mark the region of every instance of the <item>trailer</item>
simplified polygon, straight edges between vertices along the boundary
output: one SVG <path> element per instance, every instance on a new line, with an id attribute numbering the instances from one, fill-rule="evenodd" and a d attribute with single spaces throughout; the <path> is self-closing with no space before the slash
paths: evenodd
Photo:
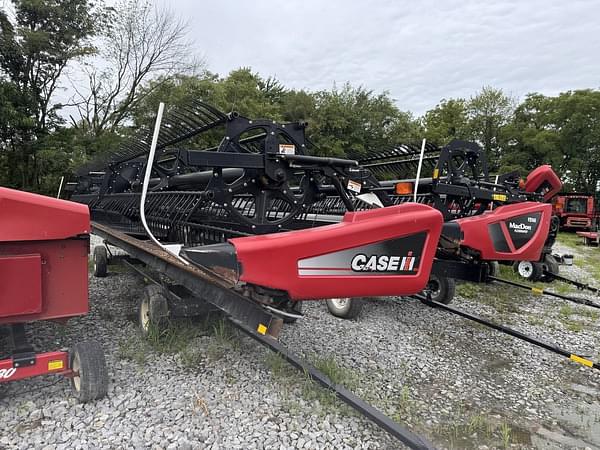
<path id="1" fill-rule="evenodd" d="M 410 431 L 405 427 L 395 422 L 342 386 L 335 383 L 310 363 L 279 342 L 277 338 L 284 323 L 296 317 L 284 317 L 257 304 L 241 293 L 223 275 L 205 268 L 188 264 L 148 240 L 138 239 L 99 223 L 92 223 L 92 232 L 104 240 L 104 246 L 97 246 L 94 252 L 95 274 L 99 276 L 107 276 L 109 264 L 122 263 L 132 269 L 150 283 L 147 287 L 138 307 L 138 315 L 141 329 L 144 333 L 150 325 L 158 327 L 173 319 L 198 316 L 213 308 L 222 312 L 229 321 L 245 334 L 276 353 L 321 386 L 332 391 L 341 400 L 409 447 L 416 449 L 434 449 L 433 445 L 424 438 Z M 110 246 L 123 250 L 126 254 L 114 255 L 109 251 Z"/>

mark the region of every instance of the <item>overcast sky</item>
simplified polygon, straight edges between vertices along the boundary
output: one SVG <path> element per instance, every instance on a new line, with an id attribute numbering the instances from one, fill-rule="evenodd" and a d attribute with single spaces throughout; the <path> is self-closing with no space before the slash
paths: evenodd
<path id="1" fill-rule="evenodd" d="M 209 70 L 225 75 L 232 69 L 247 65 L 264 76 L 274 75 L 287 87 L 315 90 L 330 88 L 348 81 L 355 86 L 362 85 L 377 92 L 388 90 L 399 107 L 419 115 L 436 105 L 442 98 L 469 97 L 484 85 L 498 87 L 517 97 L 535 91 L 550 95 L 572 89 L 600 87 L 600 1 L 563 0 L 477 1 L 424 1 L 290 0 L 272 1 L 215 0 L 211 1 L 171 0 L 168 7 L 190 21 L 190 34 L 200 55 L 205 58 Z"/>

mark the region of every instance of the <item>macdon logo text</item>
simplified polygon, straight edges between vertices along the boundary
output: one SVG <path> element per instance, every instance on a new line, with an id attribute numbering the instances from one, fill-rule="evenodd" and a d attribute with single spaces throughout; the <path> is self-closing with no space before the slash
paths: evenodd
<path id="1" fill-rule="evenodd" d="M 532 226 L 522 223 L 516 224 L 513 222 L 509 222 L 509 228 L 513 229 L 515 232 L 520 233 L 527 233 L 531 231 L 532 230 Z"/>
<path id="2" fill-rule="evenodd" d="M 407 256 L 375 255 L 368 256 L 364 254 L 358 254 L 354 256 L 351 262 L 351 267 L 353 271 L 360 272 L 383 272 L 406 271 L 415 271 L 419 269 L 414 267 L 416 258 L 410 251 Z"/>

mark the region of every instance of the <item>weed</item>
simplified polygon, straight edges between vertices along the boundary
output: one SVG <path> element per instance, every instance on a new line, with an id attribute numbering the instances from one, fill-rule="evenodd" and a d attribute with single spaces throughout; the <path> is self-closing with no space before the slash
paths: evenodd
<path id="1" fill-rule="evenodd" d="M 180 352 L 181 361 L 184 367 L 191 369 L 197 368 L 200 364 L 203 358 L 202 352 L 198 348 L 194 346 L 188 345 Z"/>
<path id="2" fill-rule="evenodd" d="M 568 330 L 570 331 L 577 332 L 577 333 L 582 331 L 584 327 L 582 323 L 578 321 L 572 320 L 564 320 L 563 323 Z"/>
<path id="3" fill-rule="evenodd" d="M 281 355 L 277 353 L 273 352 L 268 352 L 265 358 L 265 362 L 271 373 L 276 377 L 293 376 L 293 369 Z"/>
<path id="4" fill-rule="evenodd" d="M 503 423 L 500 428 L 500 431 L 503 445 L 505 449 L 510 447 L 511 437 L 511 432 L 512 432 L 511 428 L 507 423 Z"/>
<path id="5" fill-rule="evenodd" d="M 358 379 L 356 374 L 340 365 L 337 362 L 332 356 L 317 359 L 313 362 L 316 368 L 327 375 L 335 384 L 341 384 L 351 390 L 358 386 Z"/>
<path id="6" fill-rule="evenodd" d="M 467 299 L 471 299 L 475 298 L 480 294 L 481 290 L 477 284 L 473 283 L 459 283 L 456 287 L 456 294 L 461 297 Z"/>
<path id="7" fill-rule="evenodd" d="M 564 318 L 567 318 L 571 316 L 574 312 L 574 310 L 572 306 L 567 304 L 568 305 L 563 305 L 559 310 L 559 315 Z"/>
<path id="8" fill-rule="evenodd" d="M 526 318 L 527 321 L 530 325 L 535 326 L 541 326 L 545 324 L 545 320 L 536 315 L 528 315 Z"/>
<path id="9" fill-rule="evenodd" d="M 190 340 L 196 336 L 196 331 L 190 322 L 178 321 L 177 323 L 173 322 L 169 322 L 165 325 L 160 326 L 155 324 L 149 324 L 146 340 L 152 349 L 160 353 L 178 353 L 184 350 L 187 346 Z"/>

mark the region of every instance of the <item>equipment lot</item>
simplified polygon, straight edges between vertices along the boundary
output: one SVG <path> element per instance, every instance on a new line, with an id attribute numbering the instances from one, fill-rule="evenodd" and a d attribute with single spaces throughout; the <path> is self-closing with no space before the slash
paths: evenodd
<path id="1" fill-rule="evenodd" d="M 58 347 L 83 338 L 99 339 L 105 349 L 111 380 L 108 398 L 91 404 L 79 405 L 70 396 L 67 381 L 49 378 L 2 384 L 0 422 L 4 425 L 0 445 L 7 448 L 71 448 L 76 447 L 235 448 L 398 448 L 398 443 L 249 339 L 238 334 L 217 317 L 194 324 L 179 322 L 160 337 L 152 335 L 149 344 L 141 340 L 135 323 L 136 305 L 144 283 L 137 277 L 116 267 L 106 279 L 90 278 L 91 315 L 74 320 L 67 328 L 49 323 L 35 323 L 40 347 Z M 357 321 L 344 321 L 329 315 L 323 302 L 307 302 L 304 311 L 306 318 L 283 329 L 280 341 L 316 362 L 317 366 L 390 416 L 433 441 L 440 448 L 467 448 L 600 447 L 600 374 L 533 346 L 443 312 L 426 307 L 411 299 L 369 301 Z M 507 287 L 460 285 L 454 305 L 577 351 L 597 361 L 600 332 L 597 312 L 586 307 L 520 293 Z M 563 235 L 555 250 L 575 254 L 576 266 L 560 268 L 564 275 L 596 281 L 597 249 L 575 245 L 574 235 Z"/>

